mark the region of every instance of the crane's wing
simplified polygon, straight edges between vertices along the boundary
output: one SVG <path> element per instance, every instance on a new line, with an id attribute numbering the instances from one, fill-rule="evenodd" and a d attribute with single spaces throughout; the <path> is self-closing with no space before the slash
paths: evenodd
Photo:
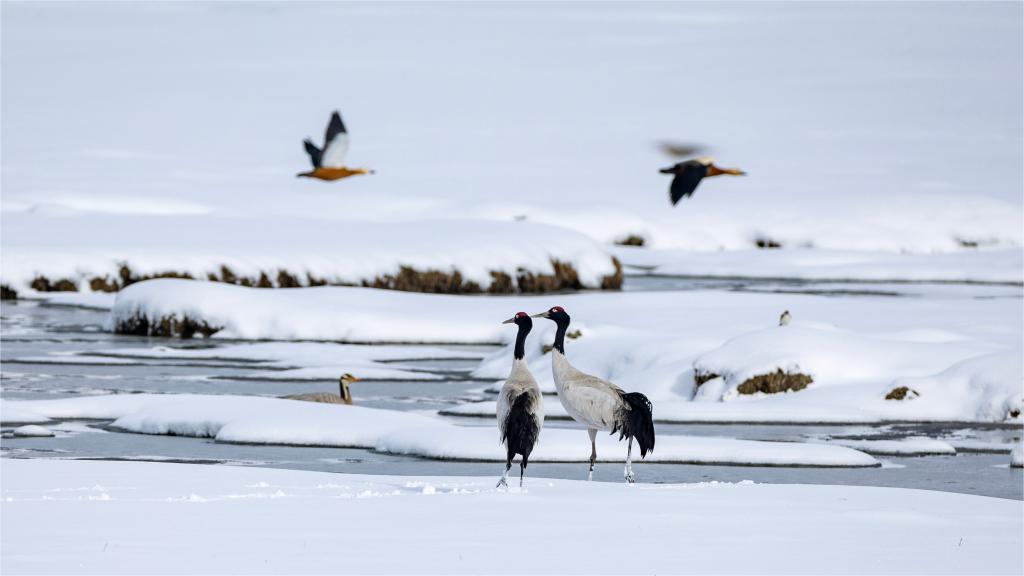
<path id="1" fill-rule="evenodd" d="M 504 440 L 506 431 L 506 425 L 511 406 L 509 395 L 511 389 L 503 388 L 497 399 L 496 413 L 499 430 L 499 438 Z"/>
<path id="2" fill-rule="evenodd" d="M 322 166 L 330 168 L 339 168 L 344 167 L 344 158 L 347 152 L 349 144 L 349 138 L 339 113 L 336 110 L 332 115 L 326 130 L 323 150 L 321 158 L 321 162 Z"/>
<path id="3" fill-rule="evenodd" d="M 305 139 L 304 144 L 305 150 L 310 157 L 314 169 L 321 167 L 321 150 L 309 139 Z"/>
<path id="4" fill-rule="evenodd" d="M 690 161 L 685 163 L 684 169 L 676 174 L 671 184 L 670 193 L 672 204 L 676 205 L 681 198 L 691 196 L 707 172 L 707 167 L 695 161 Z"/>
<path id="5" fill-rule="evenodd" d="M 623 391 L 611 382 L 579 371 L 578 376 L 564 382 L 563 387 L 563 393 L 569 397 L 570 403 L 579 418 L 599 428 L 606 429 L 613 425 L 616 412 L 622 408 L 623 404 L 621 397 Z"/>

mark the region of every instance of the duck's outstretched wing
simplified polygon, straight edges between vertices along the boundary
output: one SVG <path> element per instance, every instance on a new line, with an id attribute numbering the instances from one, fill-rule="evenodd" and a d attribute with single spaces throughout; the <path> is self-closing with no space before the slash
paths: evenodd
<path id="1" fill-rule="evenodd" d="M 658 142 L 659 149 L 664 153 L 669 156 L 680 158 L 692 157 L 704 152 L 705 148 L 702 144 L 667 141 Z"/>
<path id="2" fill-rule="evenodd" d="M 677 172 L 671 184 L 670 190 L 671 204 L 676 205 L 681 198 L 691 196 L 707 172 L 707 166 L 695 161 L 689 161 L 681 164 L 682 170 Z"/>
<path id="3" fill-rule="evenodd" d="M 321 158 L 322 154 L 320 149 L 308 138 L 304 140 L 305 150 L 310 157 L 314 169 L 321 167 Z"/>
<path id="4" fill-rule="evenodd" d="M 335 168 L 339 168 L 344 167 L 344 158 L 347 152 L 349 144 L 349 138 L 339 112 L 335 111 L 332 115 L 325 134 L 324 147 L 320 159 L 322 167 Z"/>

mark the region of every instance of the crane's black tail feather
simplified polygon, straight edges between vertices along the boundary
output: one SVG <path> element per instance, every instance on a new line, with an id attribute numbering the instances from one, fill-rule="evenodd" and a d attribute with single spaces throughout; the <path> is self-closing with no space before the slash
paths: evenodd
<path id="1" fill-rule="evenodd" d="M 505 423 L 503 435 L 501 441 L 506 444 L 509 463 L 516 454 L 522 454 L 524 464 L 531 453 L 539 435 L 537 423 L 532 413 L 532 401 L 529 395 L 524 393 L 519 395 L 513 402 Z"/>
<path id="2" fill-rule="evenodd" d="M 655 445 L 655 432 L 653 422 L 653 413 L 652 404 L 644 394 L 636 392 L 623 393 L 622 397 L 630 409 L 624 413 L 612 432 L 620 431 L 620 439 L 631 437 L 637 439 L 641 452 L 641 458 L 645 457 L 648 452 L 652 452 Z"/>

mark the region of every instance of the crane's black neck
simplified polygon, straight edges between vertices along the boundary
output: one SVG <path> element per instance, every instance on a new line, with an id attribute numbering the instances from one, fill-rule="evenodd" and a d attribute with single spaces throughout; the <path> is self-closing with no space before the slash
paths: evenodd
<path id="1" fill-rule="evenodd" d="M 564 340 L 569 323 L 569 320 L 556 320 L 557 326 L 556 334 L 554 339 L 553 348 L 560 352 L 561 354 L 565 355 L 564 346 Z"/>
<path id="2" fill-rule="evenodd" d="M 519 360 L 523 359 L 525 356 L 525 344 L 526 338 L 532 328 L 532 322 L 529 317 L 526 317 L 517 322 L 518 330 L 514 351 L 514 359 Z"/>

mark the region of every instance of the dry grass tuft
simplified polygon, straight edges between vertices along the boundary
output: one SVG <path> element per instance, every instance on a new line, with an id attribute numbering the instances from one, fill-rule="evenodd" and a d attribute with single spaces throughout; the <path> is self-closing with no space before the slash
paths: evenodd
<path id="1" fill-rule="evenodd" d="M 179 337 L 185 339 L 191 338 L 198 333 L 205 338 L 219 331 L 223 327 L 213 327 L 201 320 L 197 321 L 185 316 L 179 319 L 175 314 L 161 317 L 155 321 L 151 321 L 147 316 L 137 314 L 129 318 L 119 320 L 115 327 L 115 332 L 119 334 L 160 337 Z"/>
<path id="2" fill-rule="evenodd" d="M 739 385 L 738 390 L 739 394 L 753 394 L 759 392 L 772 394 L 789 391 L 797 391 L 805 388 L 814 381 L 811 376 L 801 373 L 789 373 L 779 369 L 776 372 L 752 377 Z"/>
<path id="3" fill-rule="evenodd" d="M 460 271 L 420 270 L 407 266 L 401 267 L 397 273 L 362 281 L 361 286 L 411 292 L 451 294 L 497 294 L 542 293 L 579 290 L 583 288 L 573 264 L 552 260 L 553 274 L 540 274 L 520 269 L 515 278 L 502 271 L 491 271 L 491 282 L 486 291 L 479 283 L 466 279 Z M 221 265 L 218 271 L 207 273 L 204 277 L 210 281 L 259 288 L 290 288 L 327 285 L 346 286 L 360 285 L 316 277 L 306 272 L 304 276 L 282 269 L 272 272 L 260 272 L 258 276 L 251 277 L 241 276 L 225 265 Z M 96 276 L 89 280 L 90 290 L 97 292 L 115 292 L 137 282 L 157 278 L 172 278 L 193 279 L 189 273 L 172 271 L 140 276 L 125 263 L 119 267 L 116 277 Z M 32 281 L 32 288 L 41 292 L 62 291 L 77 291 L 76 283 L 68 279 L 53 281 L 41 275 Z M 622 267 L 618 260 L 612 258 L 616 272 L 602 279 L 602 290 L 620 290 L 623 280 Z"/>
<path id="4" fill-rule="evenodd" d="M 720 378 L 721 375 L 710 372 L 703 372 L 695 369 L 694 376 L 695 387 L 699 387 L 705 383 L 716 378 Z"/>
<path id="5" fill-rule="evenodd" d="M 755 239 L 755 246 L 760 249 L 775 249 L 782 248 L 782 244 L 775 240 L 765 237 L 759 237 Z"/>
<path id="6" fill-rule="evenodd" d="M 0 300 L 18 300 L 18 292 L 5 284 L 0 284 Z"/>
<path id="7" fill-rule="evenodd" d="M 604 290 L 620 290 L 624 281 L 624 277 L 620 261 L 616 258 L 612 256 L 612 262 L 615 268 L 615 272 L 612 274 L 602 278 L 601 289 Z"/>
<path id="8" fill-rule="evenodd" d="M 77 285 L 69 279 L 58 279 L 52 282 L 48 277 L 40 276 L 33 279 L 30 285 L 31 289 L 41 292 L 78 292 Z"/>
<path id="9" fill-rule="evenodd" d="M 616 240 L 613 242 L 617 245 L 626 246 L 643 247 L 646 242 L 644 237 L 634 234 Z"/>
<path id="10" fill-rule="evenodd" d="M 896 400 L 898 401 L 906 399 L 912 399 L 920 395 L 918 392 L 905 386 L 901 386 L 893 389 L 885 396 L 885 400 Z"/>

